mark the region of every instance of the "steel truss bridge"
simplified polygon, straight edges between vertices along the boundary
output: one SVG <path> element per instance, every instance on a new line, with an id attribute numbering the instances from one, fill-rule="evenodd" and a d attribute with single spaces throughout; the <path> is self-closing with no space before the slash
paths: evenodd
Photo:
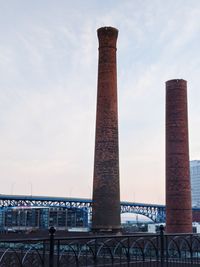
<path id="1" fill-rule="evenodd" d="M 25 195 L 6 195 L 0 194 L 0 208 L 9 207 L 54 207 L 77 208 L 87 208 L 92 213 L 92 199 L 78 198 L 56 197 L 39 196 Z M 128 202 L 122 201 L 121 204 L 121 213 L 133 213 L 143 215 L 149 218 L 154 222 L 161 223 L 165 222 L 165 206 L 156 204 L 148 204 L 132 202 Z M 193 210 L 200 212 L 200 208 L 193 208 Z"/>

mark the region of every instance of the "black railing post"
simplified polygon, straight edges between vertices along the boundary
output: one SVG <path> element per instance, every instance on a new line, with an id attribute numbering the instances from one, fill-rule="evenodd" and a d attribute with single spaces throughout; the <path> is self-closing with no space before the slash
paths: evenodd
<path id="1" fill-rule="evenodd" d="M 130 265 L 130 242 L 129 238 L 131 237 L 128 237 L 128 241 L 127 239 L 128 243 L 128 247 L 127 256 L 127 266 L 129 267 Z"/>
<path id="2" fill-rule="evenodd" d="M 54 227 L 50 227 L 49 231 L 50 237 L 50 242 L 49 257 L 49 267 L 54 267 L 54 235 L 56 231 Z"/>
<path id="3" fill-rule="evenodd" d="M 57 267 L 61 266 L 60 265 L 60 240 L 58 240 L 57 249 Z"/>
<path id="4" fill-rule="evenodd" d="M 193 245 L 192 247 L 193 243 L 192 245 L 193 241 L 193 234 L 190 234 L 190 251 L 191 263 L 193 266 Z"/>
<path id="5" fill-rule="evenodd" d="M 97 237 L 95 237 L 95 242 L 94 255 L 94 266 L 97 266 L 97 252 L 98 246 L 97 241 Z"/>
<path id="6" fill-rule="evenodd" d="M 46 253 L 46 241 L 43 241 L 43 255 L 42 266 L 44 267 L 45 265 L 45 261 L 46 261 L 45 257 Z"/>
<path id="7" fill-rule="evenodd" d="M 165 266 L 164 265 L 164 226 L 162 225 L 160 225 L 160 259 L 161 267 Z"/>

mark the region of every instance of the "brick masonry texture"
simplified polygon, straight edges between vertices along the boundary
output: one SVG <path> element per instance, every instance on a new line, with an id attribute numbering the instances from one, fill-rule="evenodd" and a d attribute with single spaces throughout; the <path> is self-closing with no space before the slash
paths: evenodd
<path id="1" fill-rule="evenodd" d="M 166 82 L 166 233 L 188 233 L 192 232 L 192 221 L 191 198 L 191 192 L 189 168 L 189 156 L 188 133 L 187 103 L 187 82 L 181 79 L 171 80 Z"/>
<path id="2" fill-rule="evenodd" d="M 119 159 L 118 136 L 118 120 L 117 97 L 117 81 L 116 58 L 116 45 L 118 34 L 118 30 L 111 27 L 104 27 L 97 30 L 99 42 L 98 82 L 96 121 L 95 153 L 94 162 L 93 193 L 92 229 L 98 231 L 115 231 L 120 229 L 120 200 L 119 177 Z"/>

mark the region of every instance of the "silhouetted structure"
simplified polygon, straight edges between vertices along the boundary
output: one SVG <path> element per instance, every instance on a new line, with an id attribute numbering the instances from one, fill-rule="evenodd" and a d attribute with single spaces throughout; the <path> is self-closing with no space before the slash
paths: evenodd
<path id="1" fill-rule="evenodd" d="M 192 232 L 192 221 L 191 198 L 191 193 L 189 169 L 189 156 L 188 133 L 187 103 L 187 81 L 180 79 L 166 81 L 166 229 L 167 233 L 187 233 Z"/>
<path id="2" fill-rule="evenodd" d="M 93 202 L 92 225 L 92 229 L 95 231 L 116 231 L 120 229 L 120 201 L 119 178 L 119 160 L 118 137 L 118 121 L 117 98 L 117 81 L 116 58 L 116 43 L 118 35 L 118 30 L 111 27 L 105 27 L 98 29 L 99 49 L 98 81 L 97 107 L 96 120 L 96 131 L 95 150 L 94 169 L 93 192 Z"/>

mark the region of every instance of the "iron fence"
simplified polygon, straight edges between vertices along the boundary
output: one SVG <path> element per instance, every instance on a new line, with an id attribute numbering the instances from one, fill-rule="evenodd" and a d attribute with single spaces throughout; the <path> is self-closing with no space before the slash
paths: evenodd
<path id="1" fill-rule="evenodd" d="M 0 267 L 31 267 L 59 267 L 70 266 L 68 267 L 116 266 L 161 267 L 176 267 L 181 266 L 185 267 L 192 266 L 200 266 L 200 235 L 196 234 L 190 234 L 168 235 L 164 233 L 162 227 L 159 234 L 113 235 L 101 235 L 97 236 L 92 234 L 82 237 L 56 238 L 55 230 L 51 227 L 49 239 L 11 240 L 0 241 Z"/>

